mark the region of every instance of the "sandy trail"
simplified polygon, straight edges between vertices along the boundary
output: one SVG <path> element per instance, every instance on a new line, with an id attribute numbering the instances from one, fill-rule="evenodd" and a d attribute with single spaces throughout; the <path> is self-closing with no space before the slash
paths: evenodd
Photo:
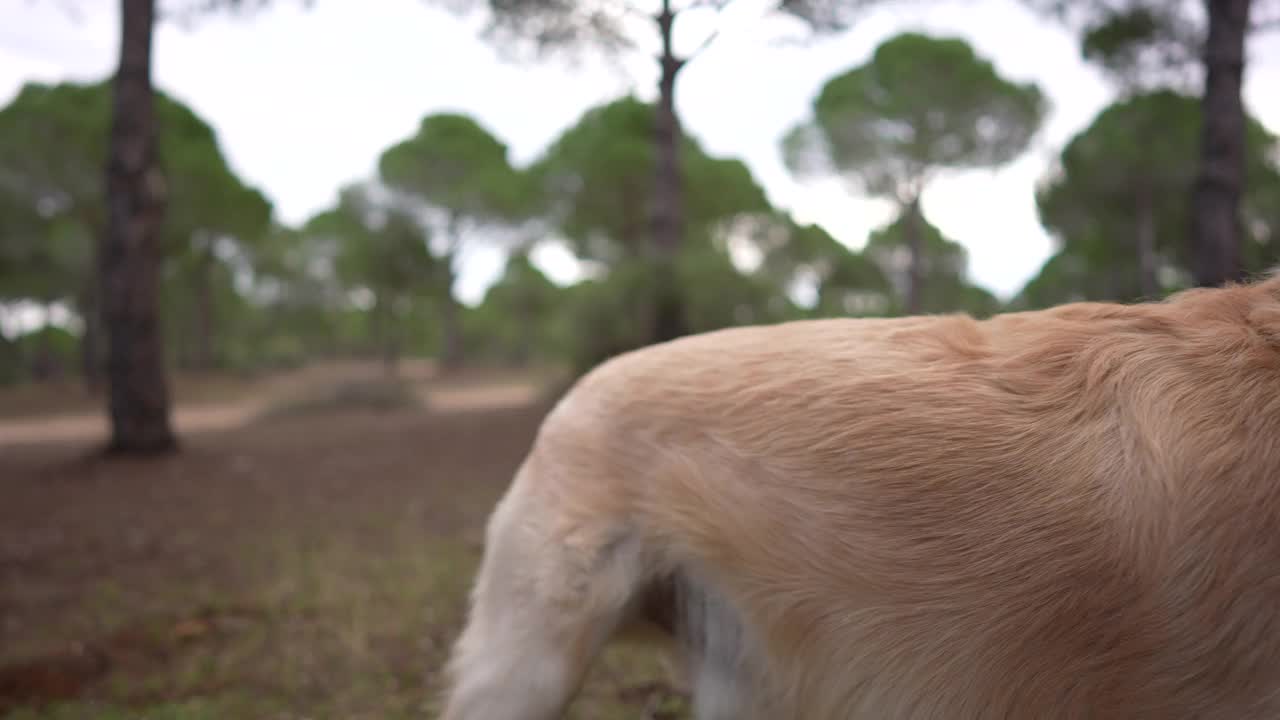
<path id="1" fill-rule="evenodd" d="M 77 414 L 44 419 L 0 421 L 0 445 L 40 442 L 71 442 L 106 438 L 108 434 L 108 424 L 105 413 L 101 415 Z M 238 405 L 203 407 L 179 407 L 174 409 L 173 422 L 178 433 L 184 433 L 228 429 L 243 425 L 257 413 L 258 403 L 243 403 Z"/>
<path id="2" fill-rule="evenodd" d="M 178 404 L 173 409 L 173 422 L 176 432 L 180 434 L 230 430 L 247 424 L 269 407 L 283 399 L 306 391 L 307 386 L 317 386 L 347 380 L 370 379 L 377 371 L 365 366 L 309 369 L 273 380 L 268 388 L 237 401 Z M 455 387 L 430 382 L 436 374 L 430 367 L 411 367 L 401 375 L 414 383 L 419 396 L 430 410 L 451 412 L 525 407 L 537 401 L 541 386 L 532 380 L 512 380 L 470 383 Z M 106 440 L 109 428 L 104 410 L 96 413 L 81 413 L 44 417 L 0 420 L 0 446 L 32 443 Z"/>

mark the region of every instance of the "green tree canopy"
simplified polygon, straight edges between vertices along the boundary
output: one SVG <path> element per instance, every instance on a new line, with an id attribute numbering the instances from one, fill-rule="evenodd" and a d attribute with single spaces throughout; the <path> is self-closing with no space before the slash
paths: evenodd
<path id="1" fill-rule="evenodd" d="M 1198 47 L 1203 31 L 1187 10 L 1188 4 L 1183 2 L 1143 0 L 1122 5 L 1103 4 L 1095 10 L 1082 29 L 1081 50 L 1083 57 L 1100 65 L 1124 92 L 1171 86 L 1182 87 L 1191 84 L 1198 68 Z"/>
<path id="2" fill-rule="evenodd" d="M 887 313 L 896 303 L 891 299 L 892 290 L 885 275 L 878 266 L 862 254 L 853 252 L 817 225 L 800 225 L 784 212 L 775 212 L 741 215 L 715 243 L 730 257 L 735 251 L 754 267 L 748 271 L 767 283 L 776 296 L 793 298 L 809 294 L 814 301 L 812 315 L 877 315 Z"/>
<path id="3" fill-rule="evenodd" d="M 1026 283 L 1009 304 L 1011 310 L 1025 310 L 1042 309 L 1066 303 L 1113 298 L 1117 293 L 1115 289 L 1117 278 L 1110 267 L 1091 265 L 1089 261 L 1080 255 L 1064 249 L 1055 253 L 1043 264 L 1036 275 Z"/>
<path id="4" fill-rule="evenodd" d="M 85 321 L 85 370 L 90 379 L 95 375 L 98 297 L 94 263 L 96 245 L 106 227 L 102 164 L 106 154 L 111 96 L 108 81 L 92 83 L 26 84 L 0 114 L 0 205 L 11 208 L 9 225 L 26 216 L 24 232 L 6 233 L 30 243 L 24 276 L 38 280 L 42 299 L 70 301 Z M 171 324 L 197 329 L 195 341 L 206 363 L 213 351 L 217 275 L 226 273 L 226 254 L 215 253 L 218 244 L 242 253 L 266 234 L 274 208 L 262 193 L 244 183 L 228 165 L 213 129 L 187 106 L 159 91 L 156 96 L 160 164 L 164 170 L 169 204 L 161 231 L 162 246 L 170 266 L 161 276 L 184 292 L 169 295 L 196 294 L 194 302 L 183 303 L 182 317 L 174 304 L 161 309 Z"/>
<path id="5" fill-rule="evenodd" d="M 1007 163 L 1022 153 L 1039 127 L 1048 106 L 1037 86 L 1002 80 L 990 62 L 978 57 L 965 41 L 906 32 L 882 43 L 869 62 L 828 80 L 815 100 L 813 120 L 792 130 L 784 140 L 784 157 L 798 174 L 837 174 L 868 194 L 892 198 L 905 205 L 917 197 L 933 175 L 942 170 L 992 167 Z"/>
<path id="6" fill-rule="evenodd" d="M 521 251 L 510 254 L 499 278 L 487 291 L 481 303 L 467 314 L 468 344 L 482 356 L 523 366 L 535 360 L 546 362 L 562 362 L 570 359 L 575 329 L 567 322 L 569 294 L 550 280 L 531 261 L 528 252 Z"/>
<path id="7" fill-rule="evenodd" d="M 982 318 L 998 311 L 1000 304 L 990 293 L 971 284 L 968 278 L 968 254 L 963 245 L 944 236 L 937 227 L 923 220 L 918 229 L 922 251 L 914 268 L 919 278 L 919 312 L 930 313 L 965 312 Z M 880 268 L 894 289 L 895 309 L 905 308 L 913 266 L 913 261 L 904 238 L 908 231 L 909 217 L 901 215 L 888 227 L 872 232 L 862 253 Z"/>
<path id="8" fill-rule="evenodd" d="M 424 117 L 415 135 L 390 147 L 381 154 L 378 165 L 379 178 L 389 187 L 401 192 L 423 206 L 447 215 L 449 220 L 460 223 L 483 223 L 518 220 L 529 208 L 528 197 L 520 175 L 510 164 L 506 146 L 472 118 L 461 114 L 443 113 Z"/>
<path id="9" fill-rule="evenodd" d="M 1169 89 L 1190 93 L 1195 92 L 1203 76 L 1203 54 L 1207 28 L 1206 4 L 1201 0 L 1021 0 L 1031 9 L 1079 34 L 1081 56 L 1098 64 L 1121 90 L 1127 93 Z M 1252 0 L 1250 34 L 1280 28 L 1280 3 L 1275 0 Z"/>
<path id="10" fill-rule="evenodd" d="M 274 365 L 291 364 L 303 356 L 322 357 L 366 347 L 369 339 L 368 316 L 351 301 L 350 274 L 350 266 L 341 256 L 348 251 L 345 236 L 310 230 L 305 222 L 301 228 L 273 224 L 264 242 L 251 249 L 250 263 L 253 269 L 253 281 L 245 294 L 258 314 L 255 329 L 247 338 L 256 345 L 250 361 Z"/>
<path id="11" fill-rule="evenodd" d="M 919 198 L 931 179 L 940 171 L 993 167 L 1007 163 L 1023 152 L 1038 129 L 1047 110 L 1047 102 L 1037 86 L 1005 80 L 963 40 L 905 33 L 883 42 L 867 63 L 828 80 L 813 103 L 813 118 L 790 131 L 783 140 L 784 157 L 791 170 L 801 177 L 835 175 L 845 180 L 856 191 L 895 200 L 909 220 L 904 237 L 914 268 L 923 248 L 914 227 L 919 226 Z M 907 312 L 918 312 L 922 307 L 915 270 L 908 270 Z"/>
<path id="12" fill-rule="evenodd" d="M 580 259 L 609 275 L 601 285 L 584 289 L 585 293 L 615 292 L 613 299 L 595 301 L 588 313 L 615 304 L 626 319 L 613 327 L 632 330 L 611 332 L 612 341 L 599 344 L 611 353 L 622 347 L 637 347 L 667 333 L 662 330 L 670 312 L 679 316 L 678 324 L 686 330 L 700 325 L 709 314 L 699 299 L 689 296 L 699 290 L 684 279 L 707 271 L 726 281 L 733 276 L 715 275 L 724 265 L 704 253 L 723 251 L 722 243 L 713 248 L 738 218 L 748 214 L 772 212 L 766 196 L 745 165 L 738 160 L 712 157 L 691 137 L 683 136 L 679 145 L 681 167 L 687 182 L 680 184 L 681 236 L 689 240 L 668 257 L 650 253 L 651 226 L 648 211 L 658 186 L 652 181 L 660 158 L 652 140 L 656 127 L 657 108 L 630 96 L 588 110 L 547 149 L 528 172 L 543 200 L 552 229 L 567 240 Z"/>
<path id="13" fill-rule="evenodd" d="M 9 201 L 37 208 L 43 216 L 64 215 L 76 218 L 95 236 L 105 221 L 102 194 L 102 161 L 105 156 L 109 117 L 110 89 L 107 80 L 94 83 L 25 84 L 11 103 L 0 110 L 0 191 L 8 195 Z M 226 161 L 213 128 L 186 105 L 157 90 L 157 110 L 161 161 L 165 170 L 169 205 L 166 224 L 167 244 L 171 251 L 182 252 L 191 236 L 198 231 L 248 238 L 261 234 L 269 223 L 273 207 L 262 193 L 242 182 Z"/>
<path id="14" fill-rule="evenodd" d="M 892 286 L 887 275 L 866 252 L 853 252 L 816 225 L 798 227 L 789 244 L 791 252 L 799 263 L 802 271 L 810 276 L 814 282 L 817 295 L 814 313 L 821 316 L 881 316 L 892 312 L 896 305 Z"/>
<path id="15" fill-rule="evenodd" d="M 582 259 L 607 265 L 642 257 L 648 236 L 646 208 L 652 195 L 656 161 L 653 140 L 655 107 L 632 97 L 625 97 L 587 111 L 576 123 L 555 140 L 529 171 L 556 230 L 567 238 Z M 770 208 L 762 188 L 740 160 L 711 157 L 689 136 L 681 142 L 681 160 L 689 181 L 683 189 L 686 235 L 706 238 L 720 225 L 743 213 L 767 212 Z"/>
<path id="16" fill-rule="evenodd" d="M 441 259 L 440 270 L 448 275 L 440 287 L 441 326 L 445 336 L 441 363 L 452 368 L 463 360 L 463 341 L 460 311 L 452 291 L 463 246 L 484 236 L 494 237 L 521 226 L 537 209 L 524 176 L 509 164 L 507 147 L 473 119 L 462 115 L 446 113 L 425 117 L 415 135 L 385 150 L 379 158 L 378 170 L 381 181 L 396 194 L 402 205 L 424 219 L 437 243 L 437 254 Z"/>
<path id="17" fill-rule="evenodd" d="M 674 277 L 685 297 L 689 332 L 702 332 L 730 326 L 776 322 L 799 318 L 803 314 L 766 274 L 742 272 L 724 252 L 709 241 L 703 240 L 684 247 L 675 259 Z M 613 355 L 639 347 L 647 343 L 649 315 L 646 311 L 652 297 L 652 274 L 642 260 L 624 260 L 613 265 L 603 276 L 581 282 L 569 289 L 569 317 L 575 341 L 570 353 L 575 370 L 584 371 Z"/>
<path id="18" fill-rule="evenodd" d="M 1031 6 L 1081 32 L 1083 54 L 1105 68 L 1124 94 L 1167 88 L 1198 94 L 1203 108 L 1197 168 L 1190 205 L 1188 245 L 1197 255 L 1191 270 L 1196 285 L 1215 286 L 1246 277 L 1248 257 L 1257 250 L 1249 245 L 1248 209 L 1248 118 L 1242 95 L 1244 72 L 1249 62 L 1248 44 L 1262 32 L 1280 30 L 1280 3 L 1275 0 L 1214 0 L 1206 3 L 1193 0 L 1023 0 Z"/>
<path id="19" fill-rule="evenodd" d="M 620 52 L 642 48 L 636 41 L 637 19 L 651 19 L 655 43 L 643 52 L 655 52 L 658 69 L 657 96 L 651 132 L 646 139 L 653 149 L 653 170 L 645 180 L 651 189 L 642 205 L 627 216 L 639 214 L 645 221 L 644 251 L 649 256 L 653 290 L 649 339 L 658 343 L 688 332 L 687 304 L 674 277 L 676 259 L 687 242 L 700 239 L 687 236 L 690 226 L 684 201 L 686 187 L 699 181 L 684 165 L 684 134 L 675 106 L 676 85 L 683 70 L 719 36 L 718 17 L 736 3 L 732 0 L 660 0 L 656 5 L 627 0 L 620 3 L 607 0 L 483 0 L 492 18 L 486 34 L 504 49 L 534 47 L 539 53 L 550 50 L 569 50 L 574 54 L 589 47 L 615 59 Z M 860 11 L 879 0 L 772 0 L 763 7 L 765 17 L 779 15 L 792 19 L 819 33 L 845 30 Z M 698 12 L 714 12 L 713 28 L 694 49 L 677 48 L 677 25 L 680 18 Z M 455 4 L 468 5 L 464 0 L 455 0 Z"/>
<path id="20" fill-rule="evenodd" d="M 1193 261 L 1186 240 L 1190 217 L 1189 203 L 1198 166 L 1201 114 L 1200 100 L 1168 89 L 1135 95 L 1106 107 L 1090 124 L 1067 143 L 1052 173 L 1036 194 L 1041 221 L 1059 243 L 1060 252 L 1109 279 L 1093 298 L 1126 301 L 1160 296 L 1185 285 Z M 1252 270 L 1267 254 L 1255 251 L 1270 232 L 1262 218 L 1268 184 L 1276 175 L 1274 155 L 1277 141 L 1259 122 L 1250 118 L 1247 133 L 1247 183 L 1252 189 L 1245 201 L 1246 211 L 1260 219 L 1246 230 L 1253 241 Z"/>
<path id="21" fill-rule="evenodd" d="M 341 189 L 337 206 L 310 218 L 302 231 L 314 241 L 335 245 L 337 249 L 333 259 L 334 269 L 348 291 L 368 293 L 370 308 L 370 333 L 373 343 L 380 348 L 388 369 L 395 370 L 404 341 L 402 320 L 417 301 L 430 294 L 433 284 L 441 279 L 437 261 L 428 250 L 428 237 L 422 224 L 407 210 L 381 203 L 368 186 L 350 185 Z"/>

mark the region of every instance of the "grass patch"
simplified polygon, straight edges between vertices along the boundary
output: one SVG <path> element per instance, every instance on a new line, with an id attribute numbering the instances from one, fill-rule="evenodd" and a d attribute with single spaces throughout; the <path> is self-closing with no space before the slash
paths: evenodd
<path id="1" fill-rule="evenodd" d="M 128 634 L 147 647 L 117 656 L 110 674 L 76 701 L 21 708 L 1 717 L 5 720 L 68 720 L 72 718 L 182 720 L 252 717 L 362 720 L 435 717 L 441 709 L 443 678 L 440 671 L 464 619 L 466 594 L 479 559 L 479 549 L 452 539 L 423 537 L 406 529 L 396 532 L 397 542 L 373 546 L 332 538 L 282 536 L 252 559 L 257 580 L 236 601 L 207 607 L 195 614 L 158 619 Z M 609 647 L 567 717 L 571 720 L 609 720 L 638 717 L 671 720 L 689 717 L 684 699 L 669 691 L 657 656 L 645 648 Z"/>
<path id="2" fill-rule="evenodd" d="M 3 720 L 83 720 L 90 718 L 97 720 L 218 720 L 231 717 L 255 717 L 241 714 L 247 708 L 243 703 L 228 699 L 216 701 L 197 699 L 193 700 L 142 706 L 124 706 L 108 703 L 86 702 L 68 702 L 53 704 L 38 710 L 29 708 L 17 710 L 3 716 Z"/>
<path id="3" fill-rule="evenodd" d="M 443 688 L 442 668 L 464 619 L 467 594 L 480 557 L 484 519 L 528 448 L 541 413 L 530 408 L 453 412 L 428 400 L 434 411 L 392 413 L 378 419 L 327 410 L 389 406 L 365 383 L 341 386 L 357 372 L 345 371 L 263 391 L 263 397 L 311 396 L 289 410 L 323 413 L 305 422 L 285 422 L 192 439 L 192 451 L 160 464 L 61 465 L 6 487 L 11 509 L 0 542 L 23 549 L 25 537 L 44 538 L 45 524 L 56 522 L 60 534 L 33 546 L 0 599 L 21 621 L 0 629 L 0 717 L 8 720 L 229 718 L 362 720 L 437 717 Z M 607 649 L 566 716 L 572 720 L 675 720 L 689 717 L 683 698 L 671 691 L 656 653 L 622 645 Z M 423 391 L 456 386 L 450 378 L 416 382 Z M 44 456 L 32 451 L 18 468 L 33 468 Z M 399 398 L 413 388 L 397 382 Z"/>

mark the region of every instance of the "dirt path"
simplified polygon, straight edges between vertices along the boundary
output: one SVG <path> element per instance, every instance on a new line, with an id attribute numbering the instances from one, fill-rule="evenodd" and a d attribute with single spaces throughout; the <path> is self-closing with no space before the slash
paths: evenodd
<path id="1" fill-rule="evenodd" d="M 173 411 L 174 430 L 181 434 L 229 430 L 243 426 L 277 402 L 306 393 L 312 388 L 333 385 L 341 382 L 376 377 L 380 370 L 369 365 L 344 365 L 312 368 L 271 380 L 268 386 L 246 398 L 226 401 L 179 404 Z M 414 384 L 420 398 L 430 409 L 442 411 L 455 411 L 521 408 L 537 401 L 541 385 L 534 380 L 518 378 L 488 382 L 469 382 L 456 385 L 437 381 L 434 368 L 414 366 L 402 371 L 402 377 Z M 105 412 L 77 413 L 45 417 L 0 419 L 0 446 L 50 442 L 83 442 L 107 438 L 108 423 Z"/>
<path id="2" fill-rule="evenodd" d="M 0 446 L 41 442 L 78 442 L 108 437 L 108 426 L 105 415 L 72 415 L 44 419 L 8 421 L 0 422 Z M 175 408 L 173 419 L 176 431 L 182 433 L 229 429 L 243 425 L 254 415 L 260 403 L 241 403 L 236 405 L 205 407 Z"/>

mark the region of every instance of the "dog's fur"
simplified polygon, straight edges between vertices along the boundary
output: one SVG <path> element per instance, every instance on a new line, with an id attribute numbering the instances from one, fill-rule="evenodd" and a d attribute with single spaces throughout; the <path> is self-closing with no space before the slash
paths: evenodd
<path id="1" fill-rule="evenodd" d="M 1280 717 L 1280 277 L 1253 284 L 1182 293 L 1164 302 L 1128 306 L 1085 303 L 976 321 L 963 316 L 816 320 L 701 334 L 616 357 L 581 379 L 544 421 L 534 446 L 491 518 L 469 619 L 452 660 L 445 720 L 541 720 L 560 717 L 603 643 L 625 627 L 646 621 L 674 637 L 687 666 L 699 720 L 832 720 L 852 718 L 1217 718 L 1231 720 Z"/>

